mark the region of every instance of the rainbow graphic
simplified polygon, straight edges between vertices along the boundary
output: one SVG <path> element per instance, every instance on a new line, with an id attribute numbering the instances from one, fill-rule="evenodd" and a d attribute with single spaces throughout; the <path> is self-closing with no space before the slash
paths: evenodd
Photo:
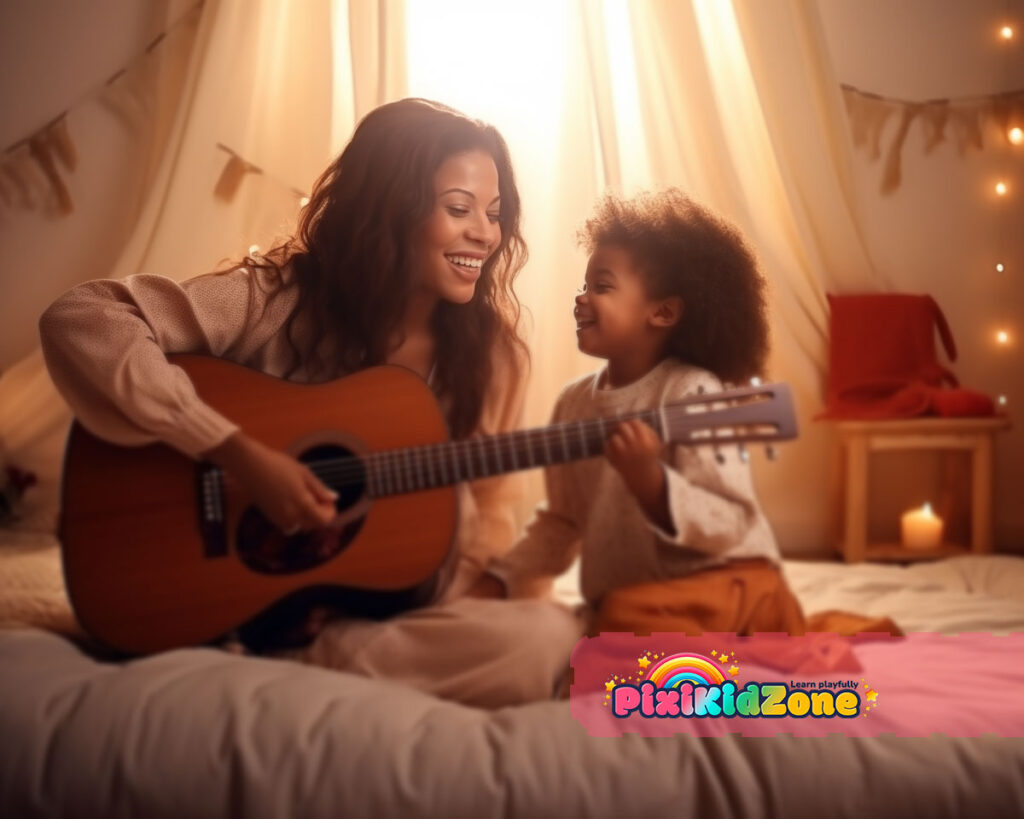
<path id="1" fill-rule="evenodd" d="M 666 656 L 650 668 L 646 678 L 662 689 L 677 688 L 687 681 L 695 685 L 721 685 L 727 678 L 722 668 L 715 662 L 704 655 L 692 653 L 681 653 Z"/>

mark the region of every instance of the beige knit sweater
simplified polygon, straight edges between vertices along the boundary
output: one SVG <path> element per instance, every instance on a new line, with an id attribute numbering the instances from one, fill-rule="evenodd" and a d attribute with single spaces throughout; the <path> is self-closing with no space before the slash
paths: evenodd
<path id="1" fill-rule="evenodd" d="M 672 536 L 650 522 L 618 474 L 603 456 L 546 469 L 547 502 L 539 507 L 526 532 L 510 554 L 491 563 L 487 570 L 505 581 L 510 597 L 539 594 L 580 555 L 582 593 L 587 602 L 596 606 L 607 591 L 622 586 L 685 575 L 696 570 L 741 558 L 764 557 L 778 563 L 779 555 L 773 534 L 755 496 L 749 467 L 734 446 L 719 449 L 725 463 L 719 463 L 712 448 L 669 445 L 663 451 L 670 514 L 676 532 Z M 712 373 L 666 358 L 638 381 L 618 389 L 602 389 L 603 370 L 571 382 L 559 396 L 551 423 L 650 409 L 697 393 L 700 387 L 710 394 L 723 388 Z"/>
<path id="2" fill-rule="evenodd" d="M 51 377 L 79 420 L 96 435 L 116 443 L 131 445 L 162 441 L 193 457 L 219 444 L 237 429 L 236 424 L 200 400 L 184 371 L 166 361 L 167 353 L 193 353 L 214 355 L 281 378 L 290 364 L 292 351 L 282 327 L 297 299 L 297 289 L 291 282 L 280 288 L 265 271 L 242 268 L 223 274 L 202 276 L 180 283 L 155 275 L 135 275 L 123 280 L 91 280 L 67 292 L 45 311 L 40 321 L 42 347 Z M 460 521 L 458 541 L 465 579 L 490 559 L 507 551 L 516 536 L 514 508 L 519 488 L 515 475 L 478 481 L 459 487 Z M 508 361 L 495 360 L 497 388 L 490 390 L 478 431 L 484 434 L 516 429 L 520 419 L 525 384 L 510 382 Z M 289 376 L 296 381 L 310 381 L 308 371 Z"/>

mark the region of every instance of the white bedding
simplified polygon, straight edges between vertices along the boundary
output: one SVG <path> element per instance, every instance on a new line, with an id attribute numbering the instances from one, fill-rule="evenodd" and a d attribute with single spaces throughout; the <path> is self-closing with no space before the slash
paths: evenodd
<path id="1" fill-rule="evenodd" d="M 402 687 L 281 661 L 237 656 L 211 649 L 180 650 L 120 665 L 98 664 L 61 635 L 13 625 L 0 633 L 0 816 L 281 817 L 629 817 L 645 815 L 751 817 L 1019 816 L 1024 799 L 1024 739 L 982 738 L 770 738 L 591 738 L 573 718 L 566 702 L 541 703 L 487 712 L 451 704 Z M 893 617 L 906 631 L 1024 631 L 1024 560 L 1010 557 L 964 558 L 909 567 L 787 563 L 786 574 L 807 612 L 834 607 Z M 33 587 L 53 591 L 54 542 L 24 537 L 1 550 L 0 619 L 12 624 Z M 559 595 L 573 597 L 571 576 L 559 585 Z"/>

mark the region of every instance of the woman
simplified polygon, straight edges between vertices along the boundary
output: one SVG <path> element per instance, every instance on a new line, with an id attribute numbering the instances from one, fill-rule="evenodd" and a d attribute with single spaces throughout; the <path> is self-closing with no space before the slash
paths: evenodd
<path id="1" fill-rule="evenodd" d="M 178 283 L 158 276 L 140 275 L 121 281 L 91 281 L 66 293 L 45 312 L 40 323 L 44 354 L 53 379 L 81 422 L 96 435 L 123 445 L 160 440 L 191 456 L 209 459 L 222 467 L 284 533 L 324 526 L 335 514 L 334 493 L 292 456 L 263 445 L 200 400 L 184 372 L 167 361 L 166 353 L 201 353 L 221 357 L 291 381 L 324 381 L 380 364 L 402 365 L 424 376 L 440 399 L 454 438 L 515 428 L 520 414 L 528 356 L 516 330 L 519 306 L 511 284 L 527 258 L 519 227 L 520 203 L 508 150 L 497 130 L 437 103 L 411 98 L 379 107 L 362 120 L 347 147 L 317 182 L 294 237 L 260 258 L 250 258 L 226 271 Z M 575 624 L 551 605 L 458 599 L 475 583 L 485 562 L 508 549 L 515 535 L 509 477 L 462 485 L 456 574 L 437 605 L 381 623 L 343 618 L 325 627 L 312 645 L 287 656 L 373 675 L 402 679 L 434 693 L 489 706 L 548 694 L 575 637 Z M 485 680 L 473 667 L 495 661 L 515 662 L 516 648 L 534 628 L 559 629 L 564 624 L 565 641 L 529 680 Z"/>

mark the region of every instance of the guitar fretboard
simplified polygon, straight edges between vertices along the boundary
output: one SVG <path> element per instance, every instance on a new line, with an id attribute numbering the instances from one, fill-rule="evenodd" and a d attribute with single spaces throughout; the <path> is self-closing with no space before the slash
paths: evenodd
<path id="1" fill-rule="evenodd" d="M 602 455 L 607 435 L 622 421 L 638 417 L 665 435 L 659 411 L 653 410 L 608 417 L 561 423 L 541 428 L 369 454 L 361 459 L 365 469 L 367 492 L 372 498 L 429 489 L 516 471 L 549 466 Z M 321 476 L 329 483 L 337 483 L 337 468 L 325 467 Z"/>

